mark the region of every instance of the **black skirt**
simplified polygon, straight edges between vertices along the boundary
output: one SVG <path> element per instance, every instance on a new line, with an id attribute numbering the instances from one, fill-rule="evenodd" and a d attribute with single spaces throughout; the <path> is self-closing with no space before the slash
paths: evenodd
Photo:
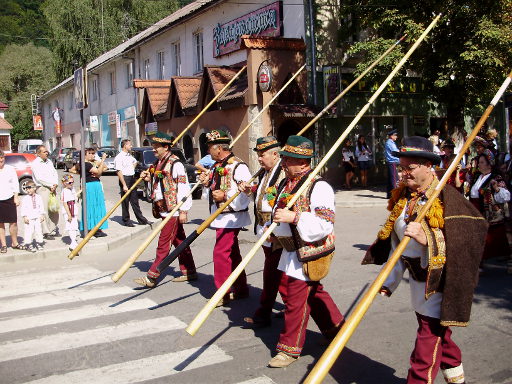
<path id="1" fill-rule="evenodd" d="M 0 223 L 16 223 L 17 221 L 17 208 L 14 202 L 14 196 L 6 200 L 0 200 Z"/>

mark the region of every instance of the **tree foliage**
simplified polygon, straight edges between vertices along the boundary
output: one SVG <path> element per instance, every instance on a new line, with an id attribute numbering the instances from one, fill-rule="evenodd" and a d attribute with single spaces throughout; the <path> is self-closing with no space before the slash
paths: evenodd
<path id="1" fill-rule="evenodd" d="M 437 26 L 431 32 L 426 40 L 410 58 L 404 70 L 421 76 L 427 86 L 428 95 L 434 100 L 446 105 L 449 127 L 460 126 L 465 112 L 484 109 L 512 67 L 512 0 L 442 0 L 428 0 L 412 2 L 408 0 L 351 0 L 342 4 L 343 16 L 356 19 L 361 29 L 367 32 L 368 38 L 364 41 L 355 43 L 350 50 L 350 54 L 363 54 L 364 59 L 358 68 L 359 72 L 386 49 L 390 43 L 404 33 L 408 33 L 408 41 L 414 41 L 437 13 L 441 12 L 442 16 Z M 398 55 L 395 55 L 395 60 L 388 60 L 378 72 L 383 73 L 391 71 L 393 65 L 397 63 Z M 340 30 L 340 37 L 343 41 L 344 34 L 352 32 Z M 382 39 L 382 45 L 375 44 L 376 39 Z M 401 47 L 402 54 L 408 48 Z"/>
<path id="2" fill-rule="evenodd" d="M 82 66 L 168 15 L 177 9 L 179 5 L 177 1 L 157 0 L 46 0 L 43 5 L 43 11 L 50 27 L 52 38 L 51 48 L 55 58 L 56 72 L 61 81 L 71 75 L 75 68 Z"/>
<path id="3" fill-rule="evenodd" d="M 49 89 L 54 85 L 55 79 L 52 72 L 47 69 L 51 66 L 53 58 L 48 48 L 42 47 L 38 47 L 31 43 L 24 45 L 7 45 L 4 50 L 0 55 L 0 100 L 8 105 L 9 109 L 6 112 L 6 118 L 13 126 L 11 135 L 15 146 L 20 139 L 40 136 L 38 132 L 33 131 L 31 103 L 31 94 L 40 94 Z"/>

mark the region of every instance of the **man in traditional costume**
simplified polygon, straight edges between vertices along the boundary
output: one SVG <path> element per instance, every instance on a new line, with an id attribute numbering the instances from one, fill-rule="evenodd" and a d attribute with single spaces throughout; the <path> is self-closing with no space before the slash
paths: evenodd
<path id="1" fill-rule="evenodd" d="M 408 373 L 407 384 L 433 383 L 440 368 L 448 383 L 465 383 L 460 349 L 451 338 L 450 326 L 466 326 L 469 321 L 473 294 L 478 278 L 478 270 L 487 231 L 487 223 L 473 205 L 451 186 L 446 185 L 429 210 L 425 218 L 419 223 L 414 222 L 418 212 L 432 194 L 439 182 L 431 168 L 442 160 L 433 152 L 433 144 L 423 137 L 414 136 L 404 139 L 404 146 L 394 155 L 400 158 L 402 182 L 392 193 L 388 208 L 391 212 L 376 241 L 370 248 L 364 258 L 363 263 L 383 264 L 405 236 L 412 238 L 381 289 L 381 295 L 389 296 L 396 290 L 406 269 L 409 271 L 412 304 L 419 324 L 415 346 L 410 359 L 411 366 Z"/>
<path id="2" fill-rule="evenodd" d="M 238 184 L 250 180 L 251 176 L 248 166 L 233 154 L 229 146 L 231 139 L 224 130 L 212 130 L 207 136 L 208 151 L 215 162 L 208 174 L 204 173 L 200 174 L 200 180 L 205 187 L 203 192 L 208 200 L 210 208 L 210 214 L 214 213 L 222 204 L 238 192 Z M 241 261 L 241 257 L 238 240 L 240 229 L 251 224 L 248 208 L 250 200 L 246 194 L 240 193 L 226 209 L 214 219 L 210 226 L 216 230 L 216 241 L 213 252 L 214 274 L 214 280 L 217 290 L 221 286 Z M 246 275 L 244 270 L 233 285 L 231 294 L 227 294 L 220 302 L 218 306 L 228 306 L 231 299 L 239 299 L 246 298 L 249 294 Z"/>
<path id="3" fill-rule="evenodd" d="M 280 145 L 277 139 L 273 136 L 265 136 L 257 139 L 256 146 L 253 150 L 257 152 L 258 156 L 258 161 L 265 171 L 259 175 L 257 184 L 252 186 L 244 182 L 240 183 L 239 190 L 243 192 L 254 196 L 254 204 L 255 224 L 254 229 L 255 233 L 259 238 L 263 233 L 264 225 L 271 220 L 272 205 L 276 197 L 278 185 L 284 177 L 279 153 Z M 265 242 L 262 246 L 265 257 L 263 272 L 263 289 L 260 298 L 260 306 L 256 311 L 253 316 L 244 318 L 245 323 L 252 328 L 259 328 L 271 325 L 271 319 L 272 311 L 278 291 L 282 273 L 277 267 L 282 253 L 282 247 L 275 243 L 274 245 L 270 242 Z"/>
<path id="4" fill-rule="evenodd" d="M 158 131 L 153 137 L 151 141 L 157 160 L 148 170 L 141 173 L 141 178 L 150 183 L 153 217 L 158 218 L 165 218 L 183 198 L 191 193 L 187 175 L 184 166 L 176 156 L 172 154 L 171 149 L 173 138 L 167 134 Z M 161 261 L 168 255 L 171 245 L 178 246 L 184 241 L 186 237 L 183 226 L 187 221 L 187 213 L 193 204 L 190 195 L 185 202 L 166 224 L 160 233 L 156 253 L 156 257 L 147 274 L 134 280 L 138 284 L 148 288 L 154 288 L 160 275 L 157 268 Z M 172 280 L 174 282 L 183 282 L 197 279 L 196 268 L 191 251 L 188 246 L 178 257 L 182 275 Z"/>
<path id="5" fill-rule="evenodd" d="M 311 170 L 310 162 L 314 154 L 312 141 L 300 136 L 290 136 L 280 153 L 282 157 L 282 166 L 287 176 L 279 186 L 275 204 L 273 208 L 273 221 L 279 223 L 272 234 L 272 242 L 279 242 L 283 249 L 278 269 L 284 272 L 279 288 L 285 306 L 284 325 L 276 348 L 278 353 L 269 363 L 269 367 L 280 368 L 285 367 L 297 360 L 301 353 L 305 340 L 308 321 L 310 314 L 326 338 L 333 338 L 345 319 L 329 294 L 324 289 L 319 280 L 327 274 L 334 251 L 334 229 L 335 207 L 334 191 L 328 183 L 317 176 L 313 180 L 290 210 L 286 208 L 288 202 L 306 180 Z"/>

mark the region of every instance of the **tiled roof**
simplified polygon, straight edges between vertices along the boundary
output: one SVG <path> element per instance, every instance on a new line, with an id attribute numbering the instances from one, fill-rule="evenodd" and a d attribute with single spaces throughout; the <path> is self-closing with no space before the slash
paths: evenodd
<path id="1" fill-rule="evenodd" d="M 168 100 L 170 91 L 170 87 L 152 87 L 150 88 L 145 88 L 146 94 L 147 94 L 152 114 L 155 115 L 159 113 L 161 107 L 163 106 L 167 107 Z M 166 108 L 163 112 L 165 112 Z"/>
<path id="2" fill-rule="evenodd" d="M 203 74 L 204 81 L 201 85 L 201 91 L 203 95 L 207 90 L 210 84 L 216 96 L 234 76 L 240 71 L 241 67 L 225 66 L 205 66 L 205 70 Z M 244 71 L 221 97 L 219 97 L 218 102 L 232 100 L 244 96 L 248 88 L 247 72 Z"/>
<path id="3" fill-rule="evenodd" d="M 134 88 L 149 88 L 162 87 L 169 88 L 171 83 L 171 80 L 151 80 L 135 79 L 133 80 L 134 84 Z"/>
<path id="4" fill-rule="evenodd" d="M 0 117 L 0 129 L 12 129 L 13 127 L 12 125 L 3 118 Z"/>
<path id="5" fill-rule="evenodd" d="M 174 83 L 177 95 L 182 109 L 184 109 L 196 106 L 197 102 L 197 99 L 202 80 L 202 77 L 173 77 L 172 79 Z"/>
<path id="6" fill-rule="evenodd" d="M 239 77 L 224 94 L 218 100 L 219 102 L 231 100 L 242 97 L 244 96 L 248 89 L 248 84 L 247 71 L 241 75 Z"/>
<path id="7" fill-rule="evenodd" d="M 9 108 L 8 105 L 4 104 L 6 103 L 0 102 L 0 109 L 7 109 Z"/>
<path id="8" fill-rule="evenodd" d="M 236 73 L 240 71 L 240 68 L 236 68 L 224 66 L 223 67 L 217 66 L 205 66 L 205 70 L 207 74 L 207 78 L 208 78 L 216 96 L 220 90 L 236 75 Z"/>
<path id="9" fill-rule="evenodd" d="M 293 51 L 305 51 L 306 45 L 302 38 L 287 38 L 273 37 L 257 36 L 253 37 L 245 35 L 240 38 L 242 39 L 241 48 L 258 49 L 288 50 Z"/>

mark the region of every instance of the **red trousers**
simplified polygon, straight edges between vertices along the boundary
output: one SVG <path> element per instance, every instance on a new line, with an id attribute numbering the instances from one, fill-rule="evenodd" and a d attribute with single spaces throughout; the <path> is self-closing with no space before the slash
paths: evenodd
<path id="1" fill-rule="evenodd" d="M 293 278 L 283 273 L 279 290 L 286 308 L 285 311 L 285 321 L 284 328 L 281 332 L 276 349 L 289 355 L 294 356 L 300 356 L 304 344 L 308 321 L 310 314 L 322 333 L 325 335 L 343 322 L 344 318 L 329 294 L 323 288 L 321 282 L 304 281 Z"/>
<path id="2" fill-rule="evenodd" d="M 214 280 L 217 290 L 224 283 L 232 272 L 238 265 L 242 259 L 241 256 L 237 237 L 240 230 L 239 228 L 223 228 L 221 229 L 216 229 L 216 241 L 213 252 L 214 274 Z M 235 296 L 246 296 L 248 292 L 247 280 L 245 271 L 243 271 L 232 286 L 232 290 Z M 226 294 L 225 300 L 229 298 L 229 294 Z"/>
<path id="3" fill-rule="evenodd" d="M 452 333 L 449 327 L 441 326 L 439 319 L 429 317 L 416 313 L 418 324 L 419 324 L 415 346 L 410 359 L 411 367 L 408 373 L 407 384 L 433 383 L 440 368 L 444 370 L 460 366 L 461 364 L 461 352 L 458 346 L 452 341 L 451 336 Z M 462 381 L 450 381 L 455 383 L 464 381 L 462 376 Z"/>
<path id="4" fill-rule="evenodd" d="M 282 252 L 282 248 L 272 251 L 272 247 L 262 246 L 265 257 L 263 273 L 263 289 L 260 298 L 260 306 L 255 313 L 253 317 L 257 319 L 267 320 L 271 318 L 272 311 L 277 295 L 283 271 L 278 270 L 278 266 Z"/>
<path id="5" fill-rule="evenodd" d="M 156 269 L 160 263 L 168 254 L 172 244 L 176 247 L 180 245 L 186 238 L 183 226 L 179 221 L 178 217 L 172 217 L 165 225 L 160 234 L 156 251 L 156 257 L 147 274 L 151 278 L 155 279 L 159 277 L 160 273 Z M 178 257 L 180 269 L 184 275 L 195 273 L 196 269 L 191 251 L 188 246 Z"/>

